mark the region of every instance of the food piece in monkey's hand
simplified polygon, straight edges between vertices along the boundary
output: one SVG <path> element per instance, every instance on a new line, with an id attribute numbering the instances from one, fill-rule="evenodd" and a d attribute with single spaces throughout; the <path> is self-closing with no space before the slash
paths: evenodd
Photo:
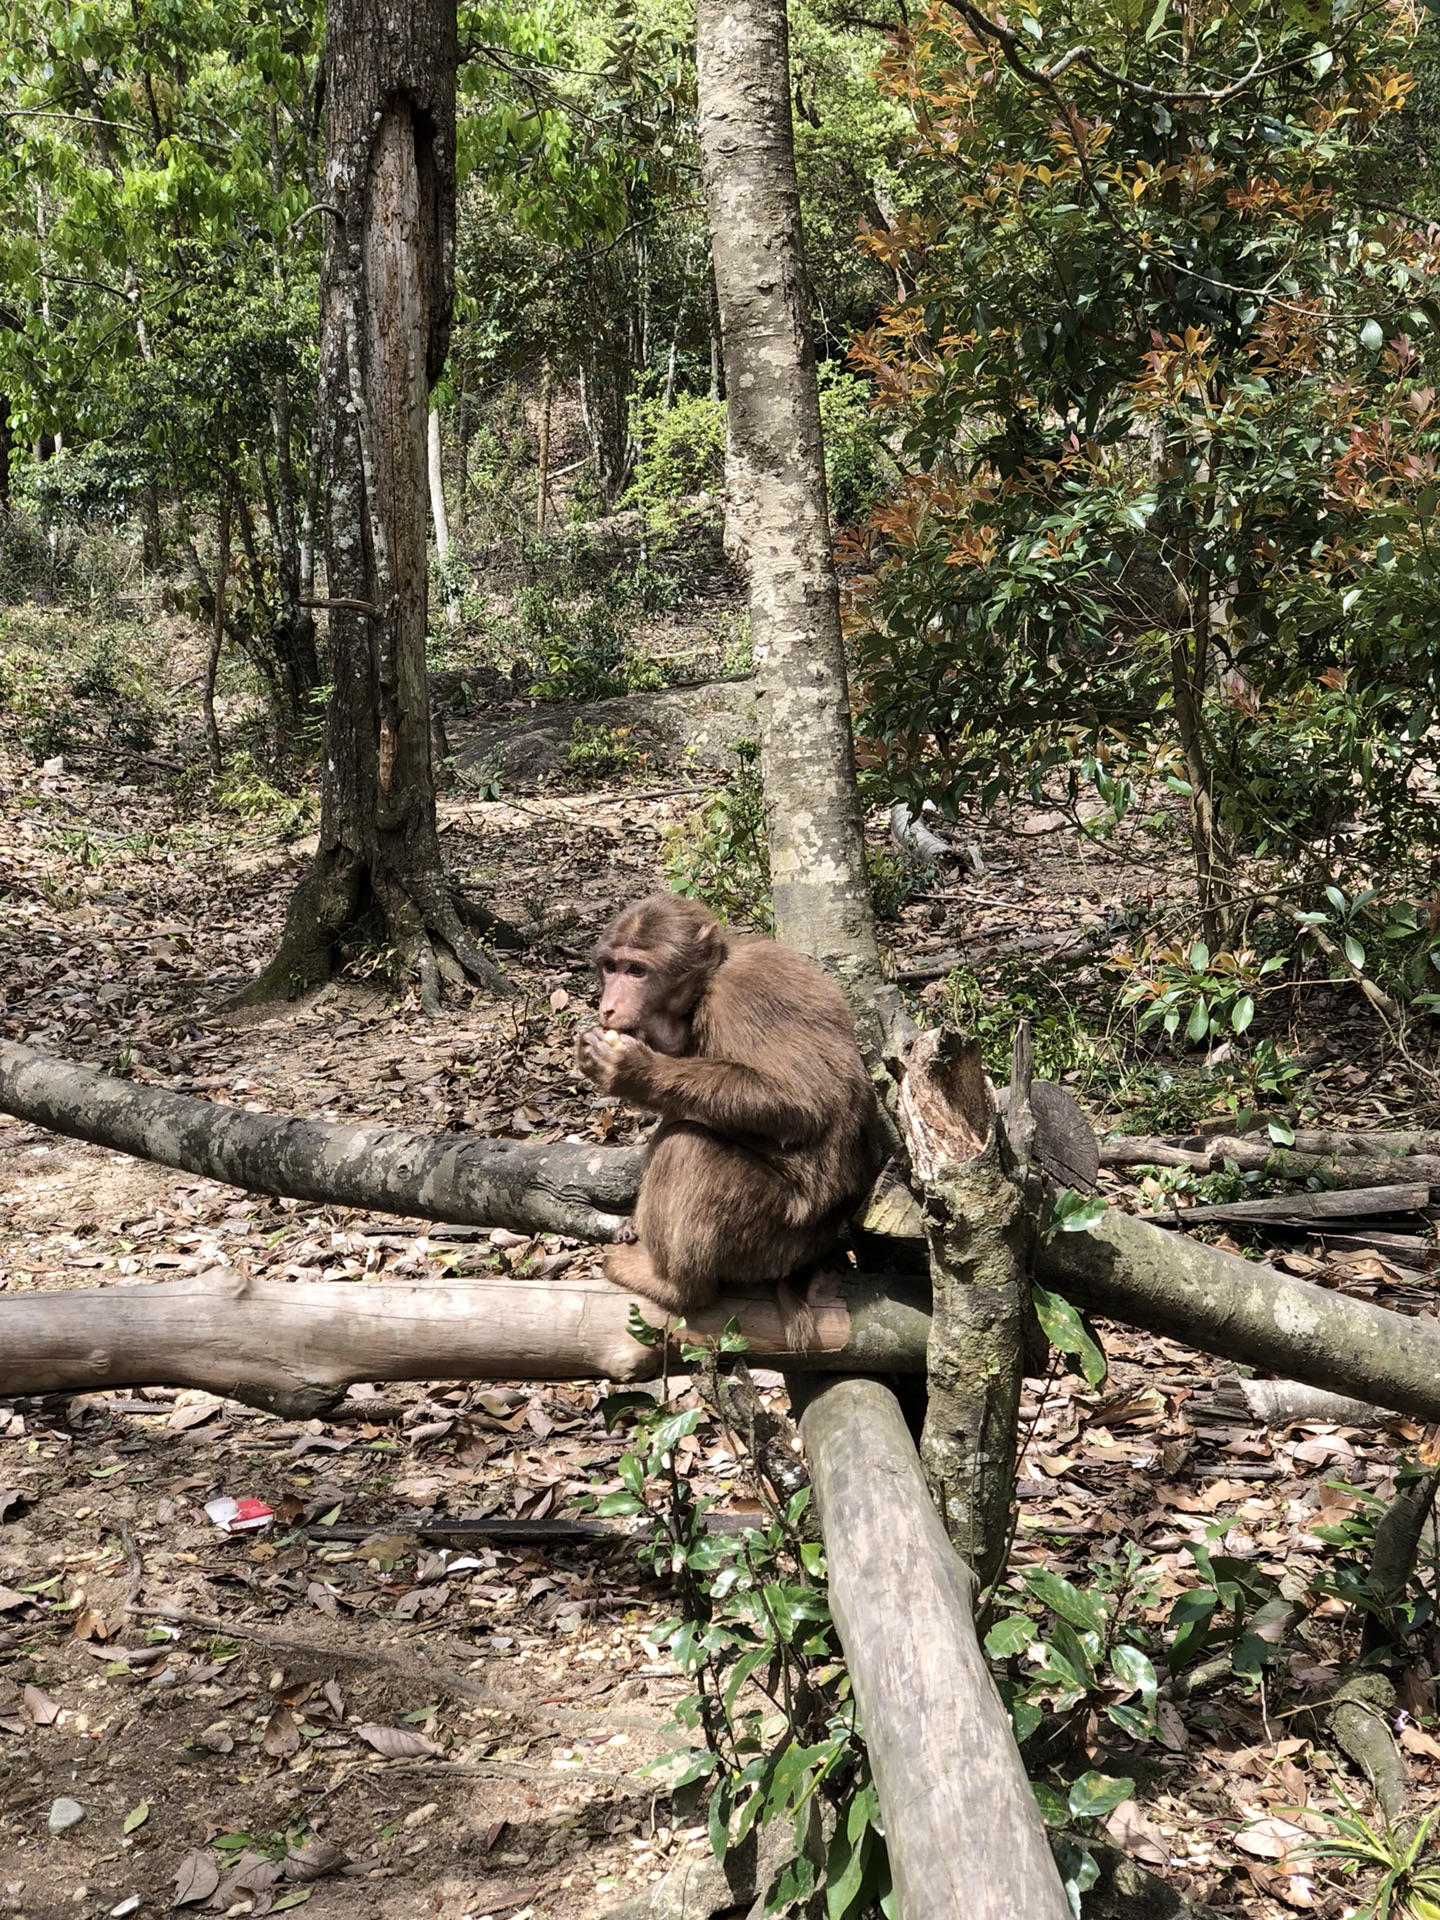
<path id="1" fill-rule="evenodd" d="M 673 895 L 655 894 L 618 913 L 595 949 L 601 1026 L 579 1036 L 577 1065 L 596 1084 L 662 1116 L 649 1144 L 635 1216 L 636 1243 L 612 1246 L 605 1257 L 607 1277 L 674 1313 L 693 1313 L 712 1303 L 723 1284 L 787 1280 L 831 1250 L 845 1221 L 868 1190 L 878 1168 L 878 1125 L 874 1093 L 840 989 L 812 961 L 777 942 L 728 932 L 703 906 Z M 797 1294 L 781 1286 L 782 1309 L 796 1329 L 809 1317 L 786 1306 Z"/>

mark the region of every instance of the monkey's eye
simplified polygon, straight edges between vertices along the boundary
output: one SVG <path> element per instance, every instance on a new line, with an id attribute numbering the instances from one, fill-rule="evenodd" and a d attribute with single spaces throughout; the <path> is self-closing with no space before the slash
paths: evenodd
<path id="1" fill-rule="evenodd" d="M 643 964 L 633 963 L 627 968 L 627 972 L 633 977 L 639 979 L 647 978 L 648 970 Z"/>

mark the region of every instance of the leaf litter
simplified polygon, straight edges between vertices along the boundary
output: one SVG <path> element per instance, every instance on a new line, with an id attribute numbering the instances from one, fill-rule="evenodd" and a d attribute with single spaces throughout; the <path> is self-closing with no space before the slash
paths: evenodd
<path id="1" fill-rule="evenodd" d="M 621 1444 L 602 1430 L 595 1387 L 437 1381 L 357 1384 L 331 1419 L 290 1422 L 211 1395 L 162 1387 L 0 1402 L 0 1898 L 11 1915 L 237 1910 L 371 1916 L 601 1915 L 705 1847 L 636 1774 L 670 1744 L 661 1727 L 681 1683 L 646 1640 L 667 1607 L 621 1543 L 435 1550 L 415 1530 L 430 1521 L 559 1516 L 579 1492 L 614 1491 Z M 509 969 L 523 991 L 513 1004 L 463 1003 L 424 1023 L 412 995 L 346 976 L 306 1003 L 231 1022 L 211 1011 L 271 950 L 305 843 L 177 803 L 162 779 L 116 784 L 82 757 L 59 772 L 4 766 L 0 907 L 7 947 L 0 1032 L 152 1083 L 261 1109 L 524 1137 L 636 1138 L 636 1116 L 594 1100 L 569 1063 L 590 994 L 584 951 L 614 903 L 654 886 L 662 831 L 693 796 L 526 792 L 441 802 L 448 857 L 474 890 L 517 923 L 548 929 Z M 1223 1369 L 1175 1343 L 1107 1325 L 1108 1381 L 1097 1393 L 1071 1377 L 1027 1382 L 1014 1582 L 1038 1565 L 1085 1585 L 1090 1568 L 1133 1538 L 1157 1570 L 1154 1622 L 1196 1577 L 1188 1546 L 1225 1526 L 1225 1548 L 1291 1585 L 1308 1580 L 1327 1549 L 1313 1529 L 1355 1511 L 1354 1487 L 1384 1499 L 1416 1426 L 1259 1428 L 1186 1417 Z M 0 1120 L 0 1292 L 157 1279 L 225 1263 L 249 1274 L 335 1282 L 589 1271 L 594 1254 L 556 1236 L 476 1232 L 255 1196 Z M 1139 1792 L 1109 1814 L 1108 1837 L 1196 1901 L 1261 1920 L 1314 1906 L 1312 1884 L 1283 1843 L 1364 1789 L 1327 1747 L 1290 1731 L 1299 1703 L 1326 1694 L 1354 1652 L 1355 1623 L 1323 1604 L 1288 1642 L 1260 1691 L 1223 1680 L 1197 1697 L 1162 1701 Z M 1155 846 L 1085 847 L 1019 815 L 963 824 L 980 871 L 915 899 L 889 929 L 900 970 L 923 974 L 960 950 L 974 966 L 1024 939 L 1098 938 L 1122 898 L 1172 887 L 1181 864 Z M 1337 1123 L 1384 1124 L 1406 1092 L 1356 1020 L 1319 1074 Z M 1433 1643 L 1404 1676 L 1402 1743 L 1421 1807 L 1440 1787 Z M 1281 1263 L 1386 1299 L 1397 1277 L 1379 1252 L 1341 1263 L 1290 1248 Z M 204 1511 L 216 1499 L 258 1500 L 276 1515 L 263 1535 L 221 1536 Z M 744 1491 L 723 1458 L 701 1467 L 704 1489 L 743 1503 Z M 51 1837 L 45 1817 L 63 1787 L 85 1811 L 73 1830 Z M 1105 1174 L 1111 1203 L 1149 1207 L 1144 1180 Z M 1089 1764 L 1108 1761 L 1098 1726 L 1078 1733 Z"/>

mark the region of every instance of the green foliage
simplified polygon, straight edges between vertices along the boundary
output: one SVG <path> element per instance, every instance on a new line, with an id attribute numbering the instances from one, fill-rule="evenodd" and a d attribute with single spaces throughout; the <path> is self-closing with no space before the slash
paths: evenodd
<path id="1" fill-rule="evenodd" d="M 1054 975 L 1038 963 L 1018 956 L 1005 958 L 992 983 L 984 983 L 969 967 L 959 966 L 945 979 L 942 1004 L 945 1020 L 980 1039 L 986 1070 L 997 1079 L 1007 1078 L 1016 1019 L 1030 1018 L 1037 1077 L 1058 1081 L 1071 1072 L 1092 1072 L 1102 1059 L 1100 1045 L 1086 1027 L 1082 1011 L 1068 998 Z"/>
<path id="2" fill-rule="evenodd" d="M 1040 788 L 1052 771 L 1078 792 L 1085 764 L 1130 758 L 1219 803 L 1221 866 L 1236 840 L 1312 863 L 1353 859 L 1349 831 L 1363 812 L 1369 860 L 1440 854 L 1440 815 L 1434 806 L 1437 617 L 1431 541 L 1440 414 L 1432 364 L 1439 312 L 1424 290 L 1434 270 L 1433 232 L 1369 180 L 1407 98 L 1421 11 L 1399 6 L 1363 34 L 1280 3 L 1206 14 L 1193 47 L 1177 8 L 1140 15 L 1109 0 L 1043 0 L 1026 19 L 1026 50 L 1009 49 L 953 9 L 932 10 L 886 60 L 886 84 L 913 119 L 912 211 L 869 244 L 915 288 L 852 353 L 887 405 L 907 478 L 899 498 L 875 511 L 851 614 L 872 738 L 884 743 L 898 791 L 949 805 Z M 1194 92 L 1193 60 L 1204 63 L 1206 95 Z"/>
<path id="3" fill-rule="evenodd" d="M 215 790 L 216 801 L 225 810 L 245 820 L 262 823 L 284 837 L 293 837 L 312 828 L 318 815 L 313 795 L 288 793 L 276 786 L 265 768 L 252 752 L 242 751 L 230 756 Z"/>
<path id="4" fill-rule="evenodd" d="M 521 647 L 537 662 L 538 670 L 530 692 L 541 699 L 594 701 L 659 686 L 662 680 L 653 662 L 630 646 L 634 612 L 627 582 L 619 575 L 606 576 L 592 591 L 564 572 L 557 579 L 521 588 L 514 595 L 513 612 Z"/>
<path id="5" fill-rule="evenodd" d="M 160 727 L 159 693 L 150 676 L 151 661 L 135 630 L 116 622 L 81 628 L 69 617 L 17 610 L 0 622 L 0 722 L 37 764 L 71 750 L 116 747 L 141 753 L 152 745 Z"/>
<path id="6" fill-rule="evenodd" d="M 724 402 L 683 394 L 667 409 L 659 397 L 638 402 L 632 409 L 632 434 L 640 449 L 638 464 L 624 502 L 642 514 L 650 538 L 675 543 L 716 525 L 724 482 L 726 415 Z"/>
<path id="7" fill-rule="evenodd" d="M 1436 1818 L 1435 1810 L 1395 1828 L 1371 1824 L 1346 1802 L 1344 1812 L 1324 1814 L 1329 1831 L 1297 1847 L 1297 1855 L 1314 1863 L 1321 1871 L 1330 1870 L 1347 1882 L 1364 1879 L 1367 1883 L 1360 1905 L 1347 1910 L 1351 1920 L 1440 1920 L 1440 1863 L 1430 1839 Z"/>
<path id="8" fill-rule="evenodd" d="M 873 407 L 871 384 L 832 361 L 822 361 L 817 368 L 828 499 L 832 525 L 846 527 L 862 518 L 896 482 L 897 470 L 881 435 L 885 420 Z"/>
<path id="9" fill-rule="evenodd" d="M 1357 1503 L 1337 1522 L 1315 1526 L 1316 1534 L 1335 1550 L 1330 1562 L 1318 1570 L 1311 1584 L 1316 1597 L 1338 1599 L 1373 1622 L 1384 1642 L 1384 1657 L 1391 1657 L 1407 1636 L 1420 1633 L 1433 1622 L 1440 1607 L 1440 1549 L 1432 1533 L 1422 1533 L 1415 1562 L 1402 1592 L 1387 1592 L 1374 1575 L 1376 1529 L 1388 1503 L 1369 1490 L 1332 1481 L 1331 1485 Z M 1396 1472 L 1397 1494 L 1430 1477 L 1434 1470 L 1404 1459 Z"/>
<path id="10" fill-rule="evenodd" d="M 882 921 L 895 921 L 909 902 L 927 890 L 934 882 L 934 870 L 891 848 L 866 846 L 865 861 L 872 903 L 876 917 Z"/>
<path id="11" fill-rule="evenodd" d="M 1190 1045 L 1213 1044 L 1221 1037 L 1244 1035 L 1253 1021 L 1256 1006 L 1255 995 L 1266 977 L 1287 964 L 1283 955 L 1262 960 L 1250 950 L 1212 954 L 1204 942 L 1196 939 L 1186 948 L 1171 946 L 1134 956 L 1124 952 L 1112 963 L 1128 977 L 1120 999 L 1123 1008 L 1138 1009 L 1138 1026 L 1142 1032 L 1158 1025 L 1173 1038 L 1184 1024 L 1184 1038 Z"/>
<path id="12" fill-rule="evenodd" d="M 734 746 L 738 761 L 737 773 L 692 815 L 668 828 L 662 838 L 661 859 L 667 885 L 682 896 L 702 901 L 725 920 L 742 920 L 768 934 L 773 928 L 763 789 L 754 741 L 739 741 Z"/>
<path id="13" fill-rule="evenodd" d="M 567 769 L 582 782 L 637 772 L 645 766 L 648 756 L 635 744 L 629 727 L 591 726 L 577 718 L 573 724 L 566 759 Z"/>
<path id="14" fill-rule="evenodd" d="M 713 1372 L 703 1403 L 677 1409 L 628 1393 L 610 1402 L 614 1419 L 634 1420 L 634 1444 L 617 1466 L 624 1490 L 601 1498 L 598 1513 L 652 1517 L 655 1529 L 640 1551 L 642 1562 L 672 1585 L 679 1614 L 654 1632 L 693 1689 L 676 1704 L 675 1725 L 687 1743 L 647 1770 L 675 1791 L 704 1783 L 710 1844 L 722 1861 L 758 1825 L 785 1820 L 793 1825 L 796 1853 L 763 1894 L 767 1915 L 822 1892 L 829 1920 L 855 1920 L 878 1902 L 889 1913 L 889 1873 L 876 1796 L 825 1589 L 825 1555 L 807 1525 L 808 1488 L 784 1499 L 758 1474 L 754 1476 L 766 1518 L 738 1535 L 708 1532 L 703 1521 L 713 1499 L 695 1492 L 690 1476 L 715 1425 Z M 683 1357 L 700 1371 L 715 1365 L 709 1350 L 686 1347 Z M 722 1353 L 744 1348 L 732 1324 L 719 1343 Z"/>

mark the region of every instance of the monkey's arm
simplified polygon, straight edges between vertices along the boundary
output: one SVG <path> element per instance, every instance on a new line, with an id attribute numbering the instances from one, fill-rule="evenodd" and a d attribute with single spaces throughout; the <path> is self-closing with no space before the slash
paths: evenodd
<path id="1" fill-rule="evenodd" d="M 821 1090 L 807 1088 L 804 1075 L 793 1071 L 789 1080 L 737 1062 L 699 1057 L 675 1057 L 660 1052 L 632 1036 L 616 1036 L 616 1044 L 607 1043 L 598 1028 L 579 1035 L 576 1064 L 597 1086 L 673 1120 L 688 1120 L 723 1134 L 760 1136 L 788 1145 L 808 1145 L 825 1132 L 826 1108 Z"/>
<path id="2" fill-rule="evenodd" d="M 665 1119 L 694 1122 L 721 1134 L 761 1136 L 789 1146 L 807 1145 L 818 1139 L 826 1127 L 823 1105 L 807 1098 L 804 1089 L 788 1088 L 780 1080 L 750 1066 L 718 1059 L 669 1056 L 639 1045 L 624 1058 L 617 1076 L 617 1090 L 626 1098 L 660 1113 Z"/>

